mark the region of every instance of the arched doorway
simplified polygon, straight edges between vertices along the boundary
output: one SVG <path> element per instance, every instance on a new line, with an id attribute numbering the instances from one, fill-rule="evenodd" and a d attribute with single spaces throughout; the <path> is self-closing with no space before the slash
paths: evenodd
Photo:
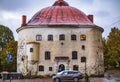
<path id="1" fill-rule="evenodd" d="M 59 67 L 58 72 L 62 72 L 61 71 L 65 70 L 65 66 L 62 64 L 60 64 Z"/>

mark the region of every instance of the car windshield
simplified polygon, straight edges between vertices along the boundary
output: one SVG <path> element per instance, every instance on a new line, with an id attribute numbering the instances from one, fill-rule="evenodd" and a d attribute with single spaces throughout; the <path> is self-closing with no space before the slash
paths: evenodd
<path id="1" fill-rule="evenodd" d="M 60 75 L 69 74 L 79 74 L 81 72 L 77 71 L 62 71 L 56 74 Z"/>
<path id="2" fill-rule="evenodd" d="M 60 71 L 62 72 L 56 73 L 59 75 L 63 74 L 64 71 Z"/>

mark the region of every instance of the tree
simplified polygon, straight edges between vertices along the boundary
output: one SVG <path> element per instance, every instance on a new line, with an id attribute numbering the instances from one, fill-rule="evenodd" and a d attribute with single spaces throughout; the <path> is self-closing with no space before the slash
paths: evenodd
<path id="1" fill-rule="evenodd" d="M 104 38 L 102 38 L 103 49 L 104 59 L 104 63 L 105 67 L 108 67 L 109 60 L 108 62 L 109 58 L 107 45 L 107 40 Z"/>
<path id="2" fill-rule="evenodd" d="M 0 25 L 0 54 L 2 52 L 3 48 L 6 48 L 8 42 L 12 40 L 14 40 L 13 32 L 7 27 L 2 25 Z"/>
<path id="3" fill-rule="evenodd" d="M 116 67 L 116 65 L 120 66 L 120 30 L 118 28 L 114 27 L 115 28 L 112 28 L 110 33 L 109 34 L 108 38 L 105 40 L 103 40 L 104 52 L 105 65 L 108 66 Z"/>
<path id="4" fill-rule="evenodd" d="M 1 55 L 1 65 L 3 69 L 2 70 L 12 71 L 16 71 L 16 66 L 17 68 L 16 64 L 17 66 L 17 41 L 11 40 L 7 45 L 7 47 L 3 49 L 3 51 Z M 14 61 L 10 62 L 7 60 L 7 58 L 8 54 L 9 55 L 13 56 L 12 57 L 12 60 Z"/>

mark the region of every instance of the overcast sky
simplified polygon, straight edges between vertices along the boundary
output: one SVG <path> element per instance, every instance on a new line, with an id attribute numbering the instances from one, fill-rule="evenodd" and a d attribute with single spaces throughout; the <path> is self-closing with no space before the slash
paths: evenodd
<path id="1" fill-rule="evenodd" d="M 120 30 L 120 0 L 65 0 L 70 6 L 75 7 L 82 11 L 87 15 L 89 14 L 93 14 L 94 16 L 94 23 L 99 26 L 104 28 L 104 30 L 103 37 L 107 37 L 109 33 L 111 28 L 114 27 L 118 27 Z M 34 14 L 43 8 L 50 6 L 52 6 L 52 4 L 57 0 L 0 0 L 0 24 L 7 26 L 14 32 L 15 39 L 17 40 L 18 38 L 16 30 L 18 28 L 21 26 L 21 16 L 23 15 L 27 15 L 27 21 L 29 21 Z"/>

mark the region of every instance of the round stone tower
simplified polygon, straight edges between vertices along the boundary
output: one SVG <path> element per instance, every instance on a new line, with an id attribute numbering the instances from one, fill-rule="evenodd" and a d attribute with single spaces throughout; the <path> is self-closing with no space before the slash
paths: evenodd
<path id="1" fill-rule="evenodd" d="M 90 75 L 100 75 L 104 74 L 103 56 L 102 37 L 103 28 L 100 27 L 94 24 L 93 15 L 87 15 L 78 9 L 75 8 L 70 6 L 69 5 L 66 1 L 62 0 L 58 0 L 52 5 L 53 6 L 47 7 L 39 11 L 30 19 L 28 23 L 26 23 L 26 16 L 23 16 L 22 22 L 22 26 L 21 27 L 17 29 L 18 35 L 18 44 L 17 65 L 17 71 L 24 74 L 24 75 L 28 74 L 35 75 L 44 75 L 53 74 L 59 71 L 66 70 L 80 70 L 83 74 L 85 71 L 85 62 L 81 59 L 84 58 L 86 59 L 86 72 Z"/>

